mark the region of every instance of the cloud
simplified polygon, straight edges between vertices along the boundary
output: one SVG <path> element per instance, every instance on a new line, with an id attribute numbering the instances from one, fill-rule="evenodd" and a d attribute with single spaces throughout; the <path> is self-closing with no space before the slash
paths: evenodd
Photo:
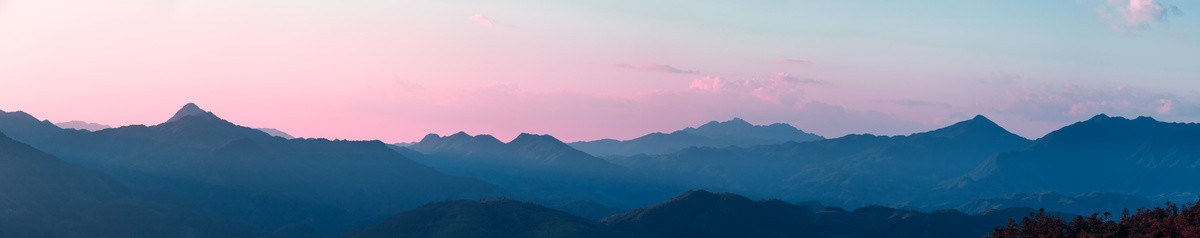
<path id="1" fill-rule="evenodd" d="M 685 70 L 674 67 L 669 65 L 663 64 L 652 63 L 648 64 L 637 64 L 615 63 L 614 63 L 608 65 L 618 68 L 631 69 L 637 69 L 654 71 L 670 73 L 677 74 L 699 74 L 699 71 L 691 70 Z"/>
<path id="2" fill-rule="evenodd" d="M 900 99 L 896 100 L 878 100 L 880 101 L 908 107 L 951 107 L 952 105 L 945 103 L 936 102 L 919 100 L 907 99 Z"/>
<path id="3" fill-rule="evenodd" d="M 694 79 L 688 89 L 694 92 L 724 94 L 742 94 L 751 95 L 763 101 L 785 105 L 795 105 L 800 102 L 804 84 L 812 84 L 821 83 L 822 81 L 810 79 L 800 79 L 792 76 L 786 73 L 778 73 L 768 77 L 757 78 L 732 79 L 721 77 L 714 77 L 710 76 Z"/>
<path id="4" fill-rule="evenodd" d="M 772 61 L 772 62 L 777 63 L 795 65 L 802 66 L 811 64 L 811 61 L 802 59 L 779 58 Z"/>
<path id="5" fill-rule="evenodd" d="M 1172 15 L 1182 15 L 1182 11 L 1178 7 L 1170 5 L 1164 5 L 1154 0 L 1105 0 L 1106 4 L 1097 10 L 1100 15 L 1110 26 L 1114 31 L 1127 30 L 1149 30 L 1151 25 L 1164 22 Z"/>
<path id="6" fill-rule="evenodd" d="M 396 89 L 400 90 L 402 92 L 419 92 L 425 89 L 421 84 L 408 80 L 403 79 L 396 77 L 392 81 Z"/>
<path id="7" fill-rule="evenodd" d="M 1154 116 L 1172 119 L 1184 119 L 1200 117 L 1200 108 L 1184 105 L 1197 105 L 1187 98 L 1179 95 L 1121 86 L 1100 88 L 1077 86 L 1070 83 L 1059 87 L 1045 85 L 1038 87 L 1022 87 L 1005 91 L 1005 99 L 996 107 L 997 111 L 1011 114 L 1022 115 L 1032 120 L 1049 121 L 1067 123 L 1085 119 L 1100 113 L 1128 116 Z"/>
<path id="8" fill-rule="evenodd" d="M 792 76 L 787 73 L 780 72 L 770 77 L 773 80 L 791 82 L 795 83 L 808 84 L 824 84 L 829 83 L 826 81 L 809 78 L 801 78 Z"/>
<path id="9" fill-rule="evenodd" d="M 480 14 L 474 14 L 476 15 L 472 15 L 469 19 L 475 21 L 480 24 L 484 26 L 488 26 L 490 27 L 495 25 L 495 24 L 494 20 L 484 15 Z"/>

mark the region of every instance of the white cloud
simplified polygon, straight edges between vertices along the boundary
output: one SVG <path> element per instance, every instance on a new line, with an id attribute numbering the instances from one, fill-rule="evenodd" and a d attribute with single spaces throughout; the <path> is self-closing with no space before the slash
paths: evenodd
<path id="1" fill-rule="evenodd" d="M 474 14 L 476 15 L 472 15 L 469 19 L 475 21 L 481 25 L 490 27 L 495 25 L 495 24 L 494 20 L 484 15 L 480 14 Z"/>

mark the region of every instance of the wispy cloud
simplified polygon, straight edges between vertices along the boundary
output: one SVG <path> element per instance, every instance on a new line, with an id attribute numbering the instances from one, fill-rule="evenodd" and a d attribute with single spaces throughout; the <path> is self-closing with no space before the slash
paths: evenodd
<path id="1" fill-rule="evenodd" d="M 610 66 L 618 68 L 631 69 L 637 69 L 670 73 L 679 74 L 699 74 L 699 71 L 691 70 L 686 70 L 677 68 L 669 65 L 663 64 L 652 63 L 648 64 L 637 64 L 615 63 L 610 64 Z"/>
<path id="2" fill-rule="evenodd" d="M 773 80 L 784 81 L 795 83 L 806 84 L 824 84 L 828 83 L 827 81 L 810 78 L 803 78 L 792 76 L 791 74 L 787 73 L 780 72 L 769 77 Z"/>
<path id="3" fill-rule="evenodd" d="M 495 25 L 495 24 L 494 20 L 484 15 L 480 14 L 476 14 L 472 16 L 468 19 L 475 21 L 480 24 L 484 26 L 488 26 L 490 27 Z"/>
<path id="4" fill-rule="evenodd" d="M 1189 99 L 1180 95 L 1121 86 L 1104 88 L 1086 87 L 1069 84 L 1061 86 L 1022 87 L 1005 91 L 1005 100 L 1000 100 L 999 111 L 1023 115 L 1034 120 L 1069 122 L 1102 113 L 1136 116 L 1148 116 L 1153 115 L 1174 118 L 1190 118 L 1200 116 L 1200 108 L 1193 106 L 1183 106 L 1195 104 L 1187 103 Z"/>
<path id="5" fill-rule="evenodd" d="M 951 107 L 952 105 L 945 103 L 929 101 L 918 100 L 910 99 L 900 99 L 896 100 L 878 100 L 878 101 L 890 103 L 903 106 L 912 107 Z"/>
<path id="6" fill-rule="evenodd" d="M 1172 15 L 1182 15 L 1183 12 L 1177 7 L 1172 5 L 1164 5 L 1154 0 L 1106 0 L 1105 6 L 1097 10 L 1100 15 L 1110 26 L 1114 31 L 1129 30 L 1145 30 L 1150 29 L 1151 25 L 1164 22 Z"/>
<path id="7" fill-rule="evenodd" d="M 795 65 L 799 66 L 808 65 L 812 63 L 811 61 L 803 59 L 780 58 L 779 58 L 772 61 L 772 62 L 777 63 Z"/>

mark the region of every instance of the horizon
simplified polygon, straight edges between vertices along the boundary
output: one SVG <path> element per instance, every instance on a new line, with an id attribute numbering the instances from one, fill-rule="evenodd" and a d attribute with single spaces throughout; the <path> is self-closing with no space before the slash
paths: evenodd
<path id="1" fill-rule="evenodd" d="M 1200 122 L 1200 90 L 1179 86 L 1197 81 L 1200 70 L 1188 63 L 1200 61 L 1200 47 L 1192 38 L 1200 24 L 1190 12 L 1198 3 L 1181 1 L 1111 1 L 911 2 L 838 3 L 795 1 L 746 3 L 606 2 L 489 3 L 265 1 L 261 2 L 134 0 L 99 3 L 79 0 L 0 0 L 0 81 L 0 109 L 25 111 L 51 122 L 82 121 L 113 126 L 158 123 L 162 114 L 193 101 L 241 125 L 279 129 L 300 137 L 363 140 L 414 141 L 429 133 L 465 132 L 511 138 L 520 133 L 550 134 L 569 142 L 609 138 L 624 139 L 739 117 L 756 124 L 785 123 L 828 138 L 851 134 L 901 135 L 936 129 L 981 113 L 1022 137 L 1038 138 L 1057 128 L 1101 113 L 1128 117 L 1149 116 L 1165 121 Z"/>
<path id="2" fill-rule="evenodd" d="M 473 133 L 461 130 L 449 132 L 432 132 L 421 134 L 421 138 L 431 135 L 436 135 L 444 137 L 460 133 L 464 133 L 473 137 L 483 135 L 495 137 L 502 142 L 509 143 L 521 134 L 544 135 L 549 135 L 565 143 L 581 142 L 611 139 L 622 141 L 628 140 L 654 133 L 669 133 L 689 128 L 697 128 L 708 123 L 718 122 L 722 123 L 740 119 L 754 126 L 765 126 L 777 123 L 781 123 L 796 127 L 788 123 L 778 122 L 758 123 L 744 120 L 738 116 L 723 120 L 713 120 L 693 125 L 686 125 L 674 130 L 646 132 L 640 135 L 629 138 L 599 138 L 584 140 L 572 140 L 564 139 L 552 134 L 525 132 L 520 132 L 510 135 L 497 135 L 486 133 Z M 985 115 L 979 114 L 969 118 L 952 122 L 944 126 L 922 131 L 917 131 L 901 134 L 893 134 L 851 133 L 843 135 L 831 136 L 816 134 L 827 139 L 832 139 L 852 135 L 862 135 L 866 134 L 882 136 L 904 136 L 941 129 L 950 126 L 955 123 L 972 120 L 981 117 L 996 124 L 1007 131 L 1030 140 L 1036 140 L 1044 136 L 1032 137 L 1017 134 L 1005 126 L 1003 122 L 997 121 Z M 1133 119 L 1144 117 L 1161 122 L 1172 123 L 1197 123 L 1195 122 L 1182 122 L 1162 120 L 1151 116 L 1144 116 L 1110 115 L 1106 113 L 1099 113 L 1082 120 L 1065 124 L 1054 130 L 1101 116 L 1126 119 Z M 408 141 L 389 141 L 384 138 L 353 139 L 324 137 L 305 137 L 293 135 L 298 139 L 319 139 L 368 141 L 377 140 L 388 144 L 405 143 L 417 143 L 423 139 Z M 33 114 L 19 110 L 7 110 L 0 108 L 0 112 L 21 112 L 29 114 L 35 118 L 56 124 L 68 122 L 92 122 L 79 120 L 55 122 L 45 119 Z M 187 103 L 175 112 L 193 105 L 203 111 L 215 114 L 222 119 L 227 120 L 218 113 L 204 108 L 194 103 Z M 256 129 L 276 129 L 289 134 L 286 130 L 267 126 L 259 127 L 244 125 L 234 121 L 228 121 L 236 125 Z M 169 121 L 163 120 L 162 122 L 142 124 L 120 125 L 103 125 L 113 128 L 138 125 L 149 126 L 157 125 Z M 796 129 L 808 133 L 813 133 L 797 127 Z"/>

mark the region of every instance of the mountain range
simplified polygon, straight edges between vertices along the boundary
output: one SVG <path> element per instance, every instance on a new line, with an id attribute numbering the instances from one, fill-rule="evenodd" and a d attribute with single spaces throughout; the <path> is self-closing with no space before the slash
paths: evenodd
<path id="1" fill-rule="evenodd" d="M 981 237 L 1013 218 L 1019 218 L 1034 211 L 1028 208 L 1015 208 L 987 211 L 974 216 L 951 210 L 945 210 L 928 213 L 874 206 L 848 211 L 837 208 L 825 208 L 815 212 L 807 207 L 772 199 L 756 201 L 731 193 L 714 193 L 702 191 L 689 191 L 661 203 L 608 217 L 598 222 L 592 221 L 538 205 L 510 199 L 475 201 L 460 200 L 434 203 L 398 214 L 382 222 L 351 233 L 343 237 L 617 237 Z"/>
<path id="2" fill-rule="evenodd" d="M 165 123 L 151 126 L 134 125 L 92 132 L 75 130 L 56 130 L 48 123 L 39 123 L 31 117 L 21 117 L 26 125 L 45 125 L 46 129 L 34 131 L 44 134 L 25 133 L 25 138 L 34 146 L 60 158 L 110 175 L 133 189 L 178 196 L 195 208 L 210 212 L 226 220 L 250 224 L 262 230 L 275 230 L 292 224 L 311 225 L 324 234 L 340 234 L 383 218 L 385 214 L 397 212 L 429 202 L 450 199 L 497 197 L 502 191 L 488 183 L 474 179 L 448 175 L 410 160 L 378 141 L 352 141 L 317 139 L 301 139 L 289 140 L 228 122 L 192 104 L 187 104 Z M 0 131 L 10 131 L 10 127 L 0 124 Z"/>
<path id="3" fill-rule="evenodd" d="M 887 204 L 903 206 L 944 202 L 929 198 L 929 192 L 942 182 L 966 174 L 996 153 L 1021 149 L 1030 146 L 1030 141 L 1009 132 L 983 116 L 976 117 L 937 130 L 904 136 L 850 135 L 838 138 L 804 142 L 788 142 L 781 144 L 746 147 L 694 147 L 663 155 L 643 155 L 609 158 L 614 162 L 646 174 L 654 174 L 665 180 L 697 187 L 725 189 L 759 197 L 777 197 L 789 200 L 817 200 L 835 205 L 856 206 L 875 204 Z"/>
<path id="4" fill-rule="evenodd" d="M 508 143 L 502 142 L 489 135 L 479 135 L 473 136 L 461 132 L 445 137 L 430 133 L 420 141 L 407 147 L 392 147 L 403 154 L 423 164 L 451 174 L 477 178 L 499 186 L 515 197 L 545 204 L 563 204 L 582 200 L 586 200 L 620 208 L 632 208 L 648 205 L 666 198 L 682 190 L 659 182 L 647 176 L 580 151 L 549 135 L 538 135 L 523 133 Z"/>
<path id="5" fill-rule="evenodd" d="M 782 123 L 758 127 L 738 119 L 625 141 L 564 143 L 550 135 L 521 134 L 507 143 L 488 135 L 428 135 L 416 144 L 388 144 L 382 142 L 294 138 L 278 130 L 246 128 L 227 121 L 193 104 L 187 104 L 164 123 L 92 130 L 65 129 L 21 111 L 0 113 L 0 233 L 22 236 L 107 236 L 294 237 L 348 234 L 359 238 L 388 233 L 421 236 L 622 236 L 639 237 L 776 236 L 861 237 L 876 236 L 953 237 L 986 235 L 987 227 L 1030 212 L 1029 207 L 1079 214 L 1110 212 L 1194 199 L 1200 166 L 1200 124 L 1161 122 L 1149 117 L 1127 118 L 1100 115 L 1062 128 L 1035 140 L 1019 137 L 981 115 L 932 131 L 900 136 L 852 135 L 825 140 Z M 729 191 L 743 195 L 703 192 L 698 189 Z M 836 207 L 860 207 L 850 212 Z"/>
<path id="6" fill-rule="evenodd" d="M 971 194 L 986 196 L 1029 191 L 1051 191 L 1072 194 L 1100 191 L 1135 194 L 1148 197 L 1171 197 L 1178 194 L 1181 199 L 1191 200 L 1195 198 L 1195 191 L 1200 191 L 1200 184 L 1183 181 L 1200 181 L 1200 173 L 1195 172 L 1200 166 L 1200 124 L 1161 122 L 1149 117 L 1139 117 L 1131 119 L 1100 114 L 1088 120 L 1075 123 L 1052 132 L 1034 142 L 1028 149 L 996 154 L 968 174 L 958 179 L 944 183 L 943 188 Z"/>
<path id="7" fill-rule="evenodd" d="M 102 124 L 81 121 L 75 120 L 77 121 L 70 121 L 57 123 L 53 123 L 58 127 L 66 129 L 74 129 L 91 131 L 95 131 L 112 128 L 110 126 Z"/>
<path id="8" fill-rule="evenodd" d="M 753 125 L 739 118 L 723 122 L 712 121 L 695 128 L 690 127 L 670 133 L 653 133 L 633 139 L 624 141 L 609 139 L 575 142 L 569 145 L 580 150 L 596 156 L 607 156 L 618 155 L 627 156 L 641 154 L 666 154 L 690 147 L 717 147 L 738 146 L 742 147 L 758 145 L 777 144 L 790 141 L 799 142 L 825 139 L 820 136 L 802 131 L 784 123 L 777 123 L 769 125 Z"/>
<path id="9" fill-rule="evenodd" d="M 1139 208 L 1151 208 L 1162 204 L 1144 197 L 1136 195 L 1105 192 L 1094 192 L 1072 196 L 1068 196 L 1053 192 L 1040 192 L 1036 193 L 1020 193 L 1010 194 L 998 197 L 977 199 L 957 207 L 957 210 L 971 214 L 979 213 L 990 210 L 1014 207 L 1026 207 L 1056 211 L 1075 214 L 1087 214 L 1108 212 L 1112 214 L 1121 214 L 1126 209 L 1134 211 Z"/>

